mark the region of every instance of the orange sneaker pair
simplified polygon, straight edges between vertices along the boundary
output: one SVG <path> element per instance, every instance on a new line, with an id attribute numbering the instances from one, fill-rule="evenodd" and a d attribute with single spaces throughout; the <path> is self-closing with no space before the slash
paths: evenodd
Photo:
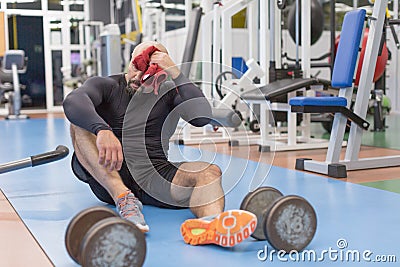
<path id="1" fill-rule="evenodd" d="M 257 216 L 245 210 L 229 210 L 231 211 L 226 211 L 212 218 L 187 219 L 181 226 L 181 233 L 185 243 L 192 245 L 214 244 L 226 247 L 231 247 L 240 243 L 249 237 L 253 233 L 256 228 L 257 222 Z"/>

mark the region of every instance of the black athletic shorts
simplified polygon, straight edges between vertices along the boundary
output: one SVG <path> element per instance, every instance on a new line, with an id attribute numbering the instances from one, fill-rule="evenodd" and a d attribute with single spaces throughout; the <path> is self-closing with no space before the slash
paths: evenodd
<path id="1" fill-rule="evenodd" d="M 124 183 L 135 195 L 143 204 L 156 206 L 158 207 L 175 209 L 184 207 L 181 205 L 174 205 L 169 201 L 160 201 L 150 195 L 137 184 L 133 178 L 127 166 L 124 160 L 119 173 Z M 101 186 L 81 164 L 73 152 L 71 163 L 72 170 L 78 179 L 88 184 L 93 192 L 99 200 L 110 204 L 115 205 L 114 201 L 105 188 Z M 169 182 L 164 184 L 168 185 L 174 177 L 178 168 L 181 163 L 173 164 L 165 160 L 155 160 L 153 163 L 153 167 L 162 178 Z M 170 199 L 170 187 L 165 185 L 162 189 L 163 193 Z"/>

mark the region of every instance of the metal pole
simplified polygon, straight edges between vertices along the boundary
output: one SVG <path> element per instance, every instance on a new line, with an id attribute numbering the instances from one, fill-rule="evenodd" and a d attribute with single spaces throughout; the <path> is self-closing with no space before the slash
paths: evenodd
<path id="1" fill-rule="evenodd" d="M 24 159 L 10 162 L 2 165 L 0 169 L 0 174 L 24 168 L 33 166 L 32 165 L 31 158 L 26 158 Z"/>
<path id="2" fill-rule="evenodd" d="M 311 51 L 311 0 L 302 0 L 301 11 L 302 16 L 301 17 L 301 43 L 302 47 L 301 54 L 301 68 L 303 72 L 303 78 L 309 78 L 311 74 L 311 55 L 310 57 Z"/>
<path id="3" fill-rule="evenodd" d="M 358 91 L 354 107 L 354 113 L 364 119 L 365 119 L 369 101 L 370 92 L 372 88 L 373 82 L 372 80 L 374 75 L 378 52 L 380 45 L 386 12 L 387 0 L 376 0 L 374 6 L 372 15 L 370 18 L 370 28 L 368 36 L 365 54 L 366 55 L 363 62 Z M 360 151 L 363 129 L 358 126 L 354 123 L 352 123 L 349 135 L 348 144 L 345 157 L 345 161 L 354 161 L 358 160 L 359 152 Z"/>
<path id="4" fill-rule="evenodd" d="M 299 35 L 299 28 L 300 30 L 299 23 L 299 11 L 300 13 L 299 6 L 299 0 L 296 0 L 295 5 L 295 34 L 296 52 L 296 68 L 299 68 L 299 40 L 300 42 Z"/>
<path id="5" fill-rule="evenodd" d="M 336 32 L 336 28 L 335 9 L 335 5 L 336 1 L 335 0 L 331 0 L 330 3 L 330 27 L 331 33 L 330 37 L 331 45 L 330 43 L 331 49 L 331 59 L 330 64 L 331 76 L 332 78 L 332 73 L 334 65 L 335 57 L 335 46 Z"/>
<path id="6" fill-rule="evenodd" d="M 266 0 L 261 0 L 259 1 L 260 9 L 260 31 L 259 35 L 260 35 L 259 41 L 260 61 L 261 68 L 264 70 L 265 74 L 261 79 L 261 85 L 266 85 L 269 81 L 269 71 L 268 73 L 269 66 L 269 46 L 270 42 L 268 41 L 270 36 L 269 31 L 268 25 L 269 17 L 269 6 Z"/>
<path id="7" fill-rule="evenodd" d="M 16 64 L 12 64 L 12 65 L 13 85 L 14 89 L 13 103 L 14 107 L 13 106 L 14 114 L 18 119 L 19 114 L 20 116 L 21 103 L 21 99 L 20 86 L 18 74 L 17 66 Z"/>

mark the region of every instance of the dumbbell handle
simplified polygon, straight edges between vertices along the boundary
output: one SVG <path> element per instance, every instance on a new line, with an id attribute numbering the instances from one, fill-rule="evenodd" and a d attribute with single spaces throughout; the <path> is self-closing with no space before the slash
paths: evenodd
<path id="1" fill-rule="evenodd" d="M 3 164 L 0 165 L 0 174 L 28 167 L 33 167 L 55 161 L 59 160 L 65 157 L 69 154 L 69 150 L 66 146 L 60 145 L 53 151 L 51 151 L 44 153 L 32 156 L 31 156 L 27 158 Z"/>

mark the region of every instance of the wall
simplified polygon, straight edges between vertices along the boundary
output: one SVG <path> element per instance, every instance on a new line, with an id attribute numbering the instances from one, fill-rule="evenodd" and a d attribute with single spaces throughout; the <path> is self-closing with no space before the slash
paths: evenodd
<path id="1" fill-rule="evenodd" d="M 182 28 L 177 30 L 169 31 L 164 33 L 162 42 L 165 46 L 174 62 L 178 64 L 181 63 L 185 46 L 187 36 L 186 35 L 186 29 Z"/>
<path id="2" fill-rule="evenodd" d="M 4 56 L 4 53 L 6 49 L 5 36 L 5 29 L 4 16 L 4 12 L 0 12 L 0 56 Z"/>

